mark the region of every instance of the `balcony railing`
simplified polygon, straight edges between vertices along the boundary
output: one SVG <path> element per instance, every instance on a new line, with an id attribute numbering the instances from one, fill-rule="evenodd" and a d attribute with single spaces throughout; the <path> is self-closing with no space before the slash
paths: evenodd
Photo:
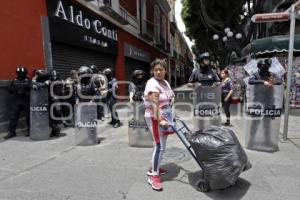
<path id="1" fill-rule="evenodd" d="M 113 18 L 114 19 L 124 25 L 128 25 L 129 23 L 127 19 L 128 18 L 128 14 L 127 10 L 120 6 L 118 7 L 114 7 L 111 0 L 99 0 L 99 10 L 102 11 Z"/>
<path id="2" fill-rule="evenodd" d="M 130 25 L 136 29 L 138 29 L 139 28 L 138 21 L 136 17 L 131 15 L 131 14 L 127 12 L 127 21 L 128 21 Z"/>

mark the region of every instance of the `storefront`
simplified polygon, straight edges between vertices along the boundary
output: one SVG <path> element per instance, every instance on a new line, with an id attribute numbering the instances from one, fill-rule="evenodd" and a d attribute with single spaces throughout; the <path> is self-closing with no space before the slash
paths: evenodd
<path id="1" fill-rule="evenodd" d="M 47 5 L 49 20 L 52 57 L 53 69 L 56 69 L 61 74 L 62 78 L 66 78 L 69 74 L 70 70 L 75 69 L 77 70 L 80 66 L 87 66 L 96 65 L 100 70 L 109 67 L 114 68 L 118 51 L 118 36 L 117 27 L 100 16 L 72 1 L 51 0 L 47 0 Z"/>
<path id="2" fill-rule="evenodd" d="M 143 70 L 146 72 L 146 78 L 147 80 L 150 76 L 150 54 L 147 52 L 128 43 L 124 43 L 124 47 L 125 65 L 125 73 L 126 71 L 125 80 L 130 80 L 132 79 L 132 75 L 133 71 L 138 69 Z"/>

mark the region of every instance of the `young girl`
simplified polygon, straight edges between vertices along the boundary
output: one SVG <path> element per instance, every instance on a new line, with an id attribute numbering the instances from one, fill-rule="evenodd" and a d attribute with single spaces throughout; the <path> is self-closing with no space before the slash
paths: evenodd
<path id="1" fill-rule="evenodd" d="M 154 146 L 152 158 L 152 165 L 151 169 L 146 173 L 149 175 L 148 182 L 154 190 L 160 191 L 163 189 L 160 180 L 160 175 L 164 174 L 168 171 L 160 167 L 160 163 L 162 159 L 163 154 L 165 150 L 168 133 L 170 133 L 169 124 L 173 122 L 173 116 L 172 105 L 174 97 L 174 93 L 171 88 L 169 84 L 165 79 L 167 69 L 167 65 L 165 60 L 161 59 L 155 59 L 151 64 L 151 70 L 153 74 L 152 78 L 148 80 L 144 93 L 145 99 L 145 119 L 148 127 L 153 136 Z"/>
<path id="2" fill-rule="evenodd" d="M 225 126 L 229 126 L 230 124 L 230 104 L 233 92 L 233 85 L 232 81 L 229 77 L 228 71 L 227 69 L 223 69 L 221 72 L 222 84 L 221 82 L 222 90 L 222 103 L 226 117 L 227 118 L 225 123 L 224 124 Z"/>

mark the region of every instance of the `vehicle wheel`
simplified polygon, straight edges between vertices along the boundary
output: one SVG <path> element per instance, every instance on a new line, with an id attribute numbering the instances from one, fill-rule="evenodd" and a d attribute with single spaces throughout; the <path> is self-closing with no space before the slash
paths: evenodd
<path id="1" fill-rule="evenodd" d="M 206 192 L 209 191 L 209 186 L 207 182 L 208 181 L 206 181 L 202 179 L 201 178 L 198 182 L 197 180 L 196 186 L 197 184 L 197 189 L 202 192 Z"/>

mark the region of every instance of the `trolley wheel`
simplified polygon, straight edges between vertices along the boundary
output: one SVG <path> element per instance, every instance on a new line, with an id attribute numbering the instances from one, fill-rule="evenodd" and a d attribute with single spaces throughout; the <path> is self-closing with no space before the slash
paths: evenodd
<path id="1" fill-rule="evenodd" d="M 208 182 L 203 179 L 201 179 L 197 181 L 196 186 L 197 184 L 197 189 L 202 192 L 206 192 L 209 191 L 209 187 Z"/>

